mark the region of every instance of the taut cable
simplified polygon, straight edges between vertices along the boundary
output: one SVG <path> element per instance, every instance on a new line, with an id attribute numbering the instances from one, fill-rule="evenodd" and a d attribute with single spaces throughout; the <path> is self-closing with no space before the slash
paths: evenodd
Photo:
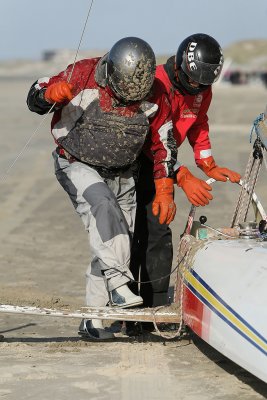
<path id="1" fill-rule="evenodd" d="M 11 170 L 19 159 L 24 153 L 32 140 L 37 133 L 39 133 L 39 131 L 41 127 L 44 123 L 48 116 L 54 108 L 56 104 L 57 103 L 54 103 L 44 116 L 39 124 L 27 141 L 22 148 L 15 158 L 9 165 L 6 169 L 0 176 L 0 183 L 4 182 L 7 178 Z M 69 75 L 67 82 L 70 82 L 77 59 L 80 48 L 85 31 L 89 18 L 94 1 L 95 0 L 90 0 L 90 4 L 86 19 L 83 28 L 80 38 L 79 42 L 74 59 L 72 69 Z"/>

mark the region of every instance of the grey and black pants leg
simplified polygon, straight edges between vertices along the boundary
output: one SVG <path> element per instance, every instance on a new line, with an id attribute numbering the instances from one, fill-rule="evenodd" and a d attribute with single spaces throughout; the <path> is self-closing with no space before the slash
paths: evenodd
<path id="1" fill-rule="evenodd" d="M 112 179 L 103 179 L 96 170 L 85 164 L 77 161 L 72 163 L 53 152 L 56 176 L 60 184 L 68 194 L 89 235 L 90 247 L 92 259 L 86 274 L 87 281 L 86 288 L 86 304 L 92 306 L 105 306 L 109 300 L 105 282 L 108 282 L 108 287 L 110 291 L 119 287 L 130 281 L 133 277 L 129 269 L 131 244 L 134 227 L 136 208 L 135 185 L 131 170 L 124 172 Z"/>

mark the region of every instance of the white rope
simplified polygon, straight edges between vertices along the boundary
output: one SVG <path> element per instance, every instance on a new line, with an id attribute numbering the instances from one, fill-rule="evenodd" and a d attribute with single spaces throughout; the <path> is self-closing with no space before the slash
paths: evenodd
<path id="1" fill-rule="evenodd" d="M 253 155 L 255 150 L 252 150 L 249 159 L 244 177 L 244 184 L 241 189 L 232 220 L 231 227 L 237 226 L 240 222 L 244 222 L 246 220 L 249 208 L 253 194 L 258 178 L 262 163 L 262 158 L 255 159 Z"/>
<path id="2" fill-rule="evenodd" d="M 39 131 L 41 127 L 47 118 L 48 116 L 54 108 L 56 104 L 55 102 L 47 112 L 35 130 L 29 138 L 25 144 L 15 158 L 9 165 L 5 171 L 0 176 L 0 183 L 4 182 L 7 178 L 11 170 L 19 159 L 24 153 L 32 140 L 37 133 L 39 133 Z M 79 42 L 74 59 L 72 69 L 68 78 L 67 82 L 70 82 L 77 59 L 80 48 L 85 31 L 91 11 L 94 0 L 90 0 L 90 4 L 89 9 L 87 15 Z"/>
<path id="3" fill-rule="evenodd" d="M 185 271 L 190 269 L 189 257 L 192 247 L 190 244 L 186 243 L 186 247 L 183 251 L 181 247 L 181 241 L 178 247 L 177 258 L 177 265 L 180 267 L 177 270 L 174 287 L 175 287 L 174 294 L 174 304 L 179 304 L 179 322 L 176 324 L 177 328 L 174 332 L 170 332 L 166 334 L 160 330 L 157 324 L 156 317 L 156 313 L 162 309 L 167 306 L 159 306 L 153 308 L 153 323 L 155 330 L 162 338 L 167 339 L 181 339 L 183 335 L 183 328 L 185 327 L 183 319 L 184 310 L 183 309 L 184 297 L 185 281 L 184 277 Z M 184 254 L 180 259 L 180 252 L 184 252 Z M 176 297 L 179 295 L 179 298 Z"/>
<path id="4" fill-rule="evenodd" d="M 263 159 L 266 170 L 267 170 L 267 163 L 265 151 L 263 153 Z"/>
<path id="5" fill-rule="evenodd" d="M 258 178 L 262 163 L 262 158 L 255 160 L 255 167 L 252 175 L 250 181 L 250 186 L 249 184 L 250 189 L 247 196 L 247 200 L 244 211 L 243 212 L 243 221 L 240 222 L 242 222 L 246 221 L 250 203 L 251 203 L 252 195 L 254 191 Z"/>
<path id="6" fill-rule="evenodd" d="M 239 223 L 241 210 L 243 210 L 243 204 L 245 200 L 245 195 L 247 194 L 248 180 L 251 173 L 253 166 L 254 159 L 253 154 L 253 149 L 250 154 L 248 162 L 246 168 L 243 181 L 244 181 L 247 186 L 246 187 L 242 186 L 241 189 L 236 205 L 234 213 L 232 219 L 231 223 L 231 227 L 233 227 Z"/>

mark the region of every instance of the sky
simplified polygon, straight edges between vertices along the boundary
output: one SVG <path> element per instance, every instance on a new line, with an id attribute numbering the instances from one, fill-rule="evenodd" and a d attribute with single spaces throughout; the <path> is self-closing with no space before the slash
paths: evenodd
<path id="1" fill-rule="evenodd" d="M 94 0 L 81 46 L 81 50 L 107 50 L 118 40 L 126 36 L 137 36 L 147 41 L 152 47 L 156 54 L 174 54 L 180 42 L 190 34 L 200 32 L 206 33 L 214 37 L 224 48 L 236 41 L 248 39 L 267 39 L 267 0 L 192 0 L 188 1 L 174 0 Z M 77 49 L 91 1 L 87 0 L 0 0 L 1 7 L 0 24 L 0 60 L 17 59 L 40 59 L 43 51 L 61 49 Z"/>

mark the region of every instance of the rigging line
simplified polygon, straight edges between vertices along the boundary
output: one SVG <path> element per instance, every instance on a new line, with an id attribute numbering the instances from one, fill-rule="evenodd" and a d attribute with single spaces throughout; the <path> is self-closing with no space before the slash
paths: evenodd
<path id="1" fill-rule="evenodd" d="M 56 103 L 55 102 L 47 112 L 33 133 L 29 138 L 23 147 L 12 162 L 10 164 L 7 168 L 1 176 L 0 174 L 0 183 L 4 182 L 7 178 L 10 171 L 27 148 L 34 136 L 38 133 L 40 128 L 43 124 L 47 117 L 55 107 Z M 67 82 L 69 82 L 73 73 L 73 72 L 76 62 L 80 48 L 85 31 L 91 11 L 94 0 L 91 0 L 91 1 L 87 15 L 82 32 L 76 52 L 73 63 L 72 69 L 68 78 Z"/>
<path id="2" fill-rule="evenodd" d="M 12 162 L 10 164 L 4 172 L 0 177 L 0 183 L 4 182 L 8 176 L 8 175 L 10 171 L 24 152 L 33 138 L 37 133 L 39 130 L 39 129 L 43 124 L 49 114 L 53 109 L 55 107 L 56 103 L 55 102 L 41 121 L 35 130 L 29 138 L 23 147 Z"/>
<path id="3" fill-rule="evenodd" d="M 153 283 L 169 277 L 177 270 L 185 258 L 187 253 L 183 255 L 183 256 L 178 262 L 177 266 L 168 274 L 164 275 L 159 278 L 151 280 L 145 281 L 136 280 L 130 277 L 127 272 L 120 271 L 120 270 L 114 267 L 112 269 L 120 273 L 122 277 L 125 276 L 131 283 L 144 284 Z"/>
<path id="4" fill-rule="evenodd" d="M 75 56 L 71 71 L 67 80 L 68 84 L 69 83 L 72 76 L 77 59 L 80 48 L 83 38 L 87 24 L 91 11 L 94 1 L 95 0 L 91 0 L 91 4 L 90 4 L 86 19 L 84 25 L 80 39 Z"/>

